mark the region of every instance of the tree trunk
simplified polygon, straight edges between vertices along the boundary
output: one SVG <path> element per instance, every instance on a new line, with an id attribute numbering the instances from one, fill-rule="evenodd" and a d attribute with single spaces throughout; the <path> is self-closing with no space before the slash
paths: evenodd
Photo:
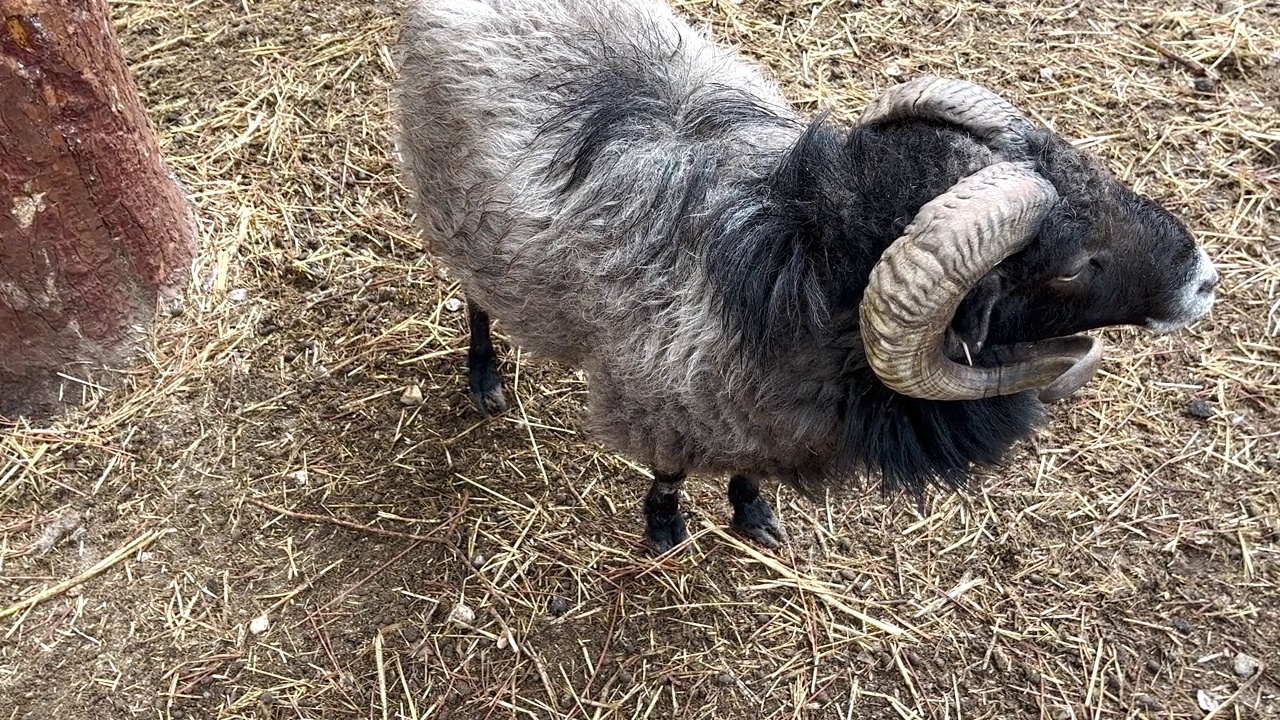
<path id="1" fill-rule="evenodd" d="M 180 292 L 185 285 L 194 247 L 194 222 L 184 194 L 161 160 L 152 127 L 142 107 L 111 25 L 106 0 L 0 0 L 0 415 L 45 415 L 79 395 L 78 389 L 62 398 L 61 374 L 82 375 L 85 367 L 119 362 L 126 357 L 139 328 L 151 319 L 159 295 Z"/>

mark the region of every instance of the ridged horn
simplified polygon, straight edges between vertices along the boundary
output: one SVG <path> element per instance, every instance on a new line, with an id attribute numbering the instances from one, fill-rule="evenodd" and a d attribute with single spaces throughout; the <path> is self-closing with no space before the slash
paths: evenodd
<path id="1" fill-rule="evenodd" d="M 1029 155 L 1024 135 L 1033 129 L 1031 122 L 1009 102 L 985 87 L 960 79 L 944 79 L 926 75 L 889 88 L 865 109 L 860 122 L 866 124 L 875 124 L 910 118 L 939 121 L 957 125 L 981 138 L 986 145 L 1004 156 L 1005 160 L 1023 160 Z"/>
<path id="2" fill-rule="evenodd" d="M 1054 186 L 1024 163 L 998 162 L 964 178 L 943 194 L 923 206 L 901 236 L 885 252 L 872 271 L 859 309 L 864 350 L 870 367 L 887 387 L 914 398 L 941 400 L 969 400 L 1038 389 L 1046 402 L 1062 398 L 1085 384 L 1095 372 L 1101 359 L 1101 345 L 1096 339 L 1082 335 L 1000 348 L 994 352 L 996 365 L 975 367 L 954 362 L 943 353 L 945 333 L 964 295 L 993 267 L 1028 244 L 1048 208 L 1058 199 Z"/>

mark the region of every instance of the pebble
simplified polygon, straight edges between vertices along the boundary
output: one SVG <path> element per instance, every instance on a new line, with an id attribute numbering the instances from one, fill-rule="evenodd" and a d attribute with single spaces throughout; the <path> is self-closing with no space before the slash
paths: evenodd
<path id="1" fill-rule="evenodd" d="M 1153 697 L 1148 695 L 1139 695 L 1135 701 L 1139 709 L 1151 713 L 1162 713 L 1164 709 L 1163 705 Z"/>
<path id="2" fill-rule="evenodd" d="M 445 309 L 449 312 L 457 312 L 461 310 L 464 304 L 463 301 L 457 298 L 450 298 L 445 303 Z"/>
<path id="3" fill-rule="evenodd" d="M 1193 417 L 1201 419 L 1207 419 L 1213 416 L 1213 409 L 1207 400 L 1203 398 L 1195 398 L 1187 406 L 1186 412 Z"/>
<path id="4" fill-rule="evenodd" d="M 1233 668 L 1236 675 L 1243 679 L 1251 677 L 1258 672 L 1261 664 L 1258 660 L 1242 652 L 1236 655 L 1233 664 Z"/>
<path id="5" fill-rule="evenodd" d="M 240 288 L 231 290 L 227 294 L 227 298 L 233 302 L 239 303 L 245 301 L 248 297 L 248 291 L 245 289 L 238 289 Z"/>
<path id="6" fill-rule="evenodd" d="M 452 609 L 449 615 L 449 621 L 463 625 L 470 625 L 475 622 L 476 616 L 475 611 L 465 604 L 460 603 Z"/>
<path id="7" fill-rule="evenodd" d="M 1197 703 L 1201 710 L 1207 713 L 1215 712 L 1220 705 L 1219 701 L 1212 694 L 1200 688 L 1197 692 Z"/>
<path id="8" fill-rule="evenodd" d="M 559 617 L 565 614 L 571 608 L 571 603 L 566 599 L 562 597 L 557 597 L 552 599 L 549 605 L 549 611 L 554 617 Z"/>
<path id="9" fill-rule="evenodd" d="M 422 404 L 424 397 L 421 389 L 417 384 L 413 384 L 406 387 L 401 396 L 400 401 L 403 405 L 410 406 L 418 406 Z"/>
<path id="10" fill-rule="evenodd" d="M 716 679 L 718 684 L 722 686 L 729 686 L 734 684 L 735 679 L 732 673 L 726 671 L 719 674 Z"/>
<path id="11" fill-rule="evenodd" d="M 1198 77 L 1193 80 L 1193 86 L 1196 92 L 1204 94 L 1210 94 L 1216 92 L 1218 88 L 1218 82 L 1212 78 L 1206 77 Z"/>
<path id="12" fill-rule="evenodd" d="M 249 632 L 255 635 L 259 635 L 263 633 L 268 629 L 270 624 L 268 616 L 264 614 L 256 617 L 249 623 Z"/>

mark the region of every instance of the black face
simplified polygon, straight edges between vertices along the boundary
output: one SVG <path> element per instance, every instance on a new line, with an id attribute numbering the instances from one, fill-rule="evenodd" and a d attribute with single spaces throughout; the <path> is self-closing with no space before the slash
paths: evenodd
<path id="1" fill-rule="evenodd" d="M 1043 339 L 1109 326 L 1138 324 L 1161 332 L 1176 329 L 1204 314 L 1211 305 L 1217 274 L 1184 225 L 1153 201 L 1134 194 L 1094 162 L 1058 138 L 1045 138 L 1039 170 L 1056 185 L 1060 198 L 1029 245 L 1000 264 L 965 298 L 953 323 L 953 331 L 972 348 Z"/>

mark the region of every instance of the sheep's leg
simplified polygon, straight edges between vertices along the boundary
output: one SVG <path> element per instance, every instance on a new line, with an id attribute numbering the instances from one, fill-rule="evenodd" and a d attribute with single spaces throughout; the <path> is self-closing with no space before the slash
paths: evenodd
<path id="1" fill-rule="evenodd" d="M 679 507 L 679 490 L 685 478 L 684 473 L 670 474 L 654 472 L 655 477 L 645 498 L 643 508 L 646 521 L 646 538 L 656 553 L 663 554 L 688 538 L 684 517 Z"/>
<path id="2" fill-rule="evenodd" d="M 768 548 L 776 549 L 788 540 L 788 535 L 766 498 L 760 494 L 759 486 L 756 480 L 746 475 L 734 475 L 730 481 L 728 491 L 729 499 L 734 509 L 734 513 L 731 525 L 734 529 Z"/>
<path id="3" fill-rule="evenodd" d="M 497 370 L 490 329 L 490 319 L 487 313 L 475 303 L 468 300 L 467 304 L 470 339 L 468 358 L 468 374 L 470 394 L 478 409 L 487 417 L 506 410 L 507 404 L 503 393 L 501 376 Z"/>

